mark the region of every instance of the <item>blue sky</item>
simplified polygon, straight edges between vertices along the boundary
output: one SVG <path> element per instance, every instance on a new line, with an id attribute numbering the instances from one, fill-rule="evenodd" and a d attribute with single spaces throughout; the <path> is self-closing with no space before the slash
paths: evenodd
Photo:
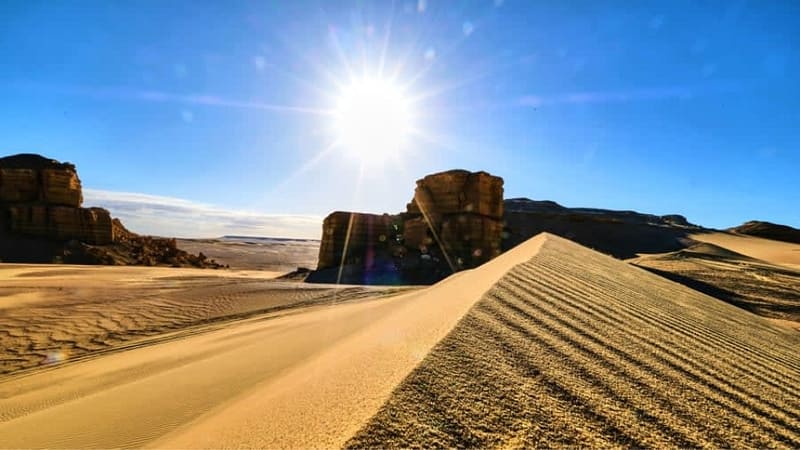
<path id="1" fill-rule="evenodd" d="M 646 2 L 487 0 L 466 2 L 446 1 L 257 2 L 101 1 L 40 2 L 0 1 L 0 154 L 35 152 L 77 164 L 89 204 L 105 206 L 139 232 L 188 236 L 243 234 L 319 237 L 321 218 L 334 209 L 398 213 L 412 197 L 415 180 L 428 173 L 454 168 L 482 170 L 504 177 L 506 196 L 553 200 L 565 205 L 684 214 L 693 222 L 722 229 L 754 218 L 800 226 L 800 2 L 740 1 Z M 383 164 L 364 166 L 357 156 L 332 145 L 331 116 L 341 89 L 353 76 L 390 79 L 410 98 L 416 133 Z"/>

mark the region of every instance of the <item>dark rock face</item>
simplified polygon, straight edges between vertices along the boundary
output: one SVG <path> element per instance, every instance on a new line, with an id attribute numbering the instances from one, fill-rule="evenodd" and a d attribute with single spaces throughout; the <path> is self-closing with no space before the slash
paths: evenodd
<path id="1" fill-rule="evenodd" d="M 453 170 L 427 176 L 417 182 L 414 197 L 407 206 L 407 211 L 396 215 L 378 215 L 335 211 L 324 220 L 318 267 L 307 281 L 332 281 L 375 284 L 424 283 L 434 282 L 456 271 L 478 266 L 498 255 L 501 251 L 503 203 L 503 179 L 484 172 L 473 173 L 463 170 Z"/>
<path id="2" fill-rule="evenodd" d="M 429 175 L 417 181 L 414 197 L 407 207 L 408 214 L 415 215 L 421 215 L 427 213 L 435 216 L 461 214 L 475 214 L 497 219 L 501 218 L 503 214 L 503 179 L 484 172 L 471 172 L 463 170 L 451 170 L 444 172 Z"/>
<path id="3" fill-rule="evenodd" d="M 57 240 L 76 240 L 92 244 L 102 245 L 111 243 L 113 239 L 110 213 L 102 208 L 81 208 L 82 198 L 81 184 L 74 166 L 31 154 L 21 154 L 0 159 L 0 219 L 4 228 L 11 233 Z"/>
<path id="4" fill-rule="evenodd" d="M 729 229 L 728 231 L 736 233 L 776 240 L 792 243 L 796 243 L 800 244 L 800 230 L 789 226 L 762 221 L 749 221 L 739 226 Z"/>
<path id="5" fill-rule="evenodd" d="M 431 246 L 438 246 L 452 271 L 475 267 L 499 255 L 503 228 L 503 179 L 484 172 L 473 173 L 462 170 L 454 170 L 426 176 L 417 182 L 414 197 L 407 207 L 407 219 L 404 223 L 404 246 L 424 252 Z"/>
<path id="6" fill-rule="evenodd" d="M 347 264 L 360 264 L 368 271 L 387 258 L 391 258 L 392 253 L 398 250 L 397 237 L 402 223 L 399 216 L 343 212 L 337 211 L 326 217 L 323 223 L 323 238 L 321 242 L 318 268 L 325 268 L 338 266 L 343 261 Z"/>
<path id="7" fill-rule="evenodd" d="M 538 201 L 522 198 L 505 200 L 503 252 L 542 232 L 548 232 L 556 234 L 607 254 L 620 258 L 633 258 L 639 253 L 659 253 L 679 250 L 690 244 L 689 234 L 704 230 L 688 222 L 685 217 L 678 215 L 659 216 L 628 211 L 618 211 L 588 208 L 568 208 L 551 201 Z"/>

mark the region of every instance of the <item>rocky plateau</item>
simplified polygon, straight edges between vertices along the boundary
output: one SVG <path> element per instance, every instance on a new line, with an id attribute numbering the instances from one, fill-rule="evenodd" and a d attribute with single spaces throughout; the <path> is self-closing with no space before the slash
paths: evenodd
<path id="1" fill-rule="evenodd" d="M 73 164 L 61 162 L 35 154 L 19 154 L 0 158 L 0 261 L 24 263 L 61 263 L 126 265 L 214 267 L 219 265 L 200 254 L 192 255 L 177 248 L 175 239 L 141 236 L 129 231 L 105 209 L 82 206 L 83 201 L 81 181 Z"/>

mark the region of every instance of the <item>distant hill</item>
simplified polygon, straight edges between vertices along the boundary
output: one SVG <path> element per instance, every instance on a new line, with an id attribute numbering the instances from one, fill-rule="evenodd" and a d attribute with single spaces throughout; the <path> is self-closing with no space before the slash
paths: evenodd
<path id="1" fill-rule="evenodd" d="M 739 226 L 728 229 L 727 231 L 739 234 L 743 234 L 753 236 L 769 239 L 793 243 L 800 243 L 800 230 L 789 226 L 762 221 L 749 221 Z"/>
<path id="2" fill-rule="evenodd" d="M 539 201 L 526 198 L 513 198 L 504 201 L 504 217 L 506 234 L 503 241 L 503 251 L 508 250 L 531 237 L 543 232 L 547 232 L 561 236 L 618 258 L 631 258 L 640 253 L 660 253 L 680 250 L 691 244 L 691 239 L 687 236 L 707 229 L 691 223 L 683 216 L 675 214 L 662 216 L 631 211 L 621 211 L 591 208 L 569 208 L 552 201 Z"/>

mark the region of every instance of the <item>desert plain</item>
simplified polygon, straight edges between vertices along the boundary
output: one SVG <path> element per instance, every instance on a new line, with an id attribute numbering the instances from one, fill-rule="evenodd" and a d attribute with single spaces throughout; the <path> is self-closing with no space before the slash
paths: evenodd
<path id="1" fill-rule="evenodd" d="M 615 259 L 545 232 L 477 268 L 457 273 L 429 287 L 324 285 L 281 279 L 282 271 L 0 264 L 0 448 L 144 448 L 528 447 L 537 446 L 654 447 L 796 447 L 800 445 L 800 363 L 797 321 L 800 250 L 798 245 L 724 233 L 693 236 L 699 243 L 680 254 L 643 255 L 627 262 Z M 715 288 L 743 294 L 728 303 L 652 272 L 667 269 Z M 760 295 L 747 280 L 769 283 L 781 296 Z"/>

